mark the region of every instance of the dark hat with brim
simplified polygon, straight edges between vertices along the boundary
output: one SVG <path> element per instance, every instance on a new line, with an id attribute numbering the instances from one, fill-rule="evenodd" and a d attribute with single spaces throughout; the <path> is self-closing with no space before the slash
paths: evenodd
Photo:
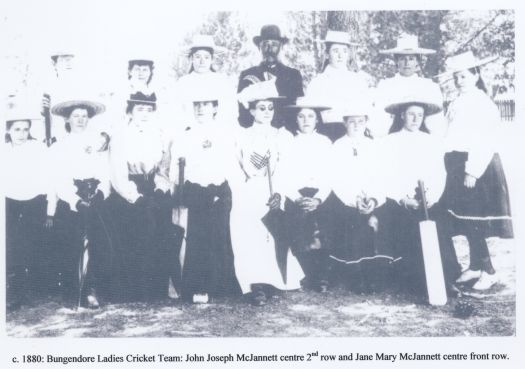
<path id="1" fill-rule="evenodd" d="M 136 92 L 138 93 L 131 94 L 129 99 L 127 101 L 128 104 L 138 104 L 156 106 L 157 99 L 155 93 L 154 93 L 148 95 L 141 92 Z"/>
<path id="2" fill-rule="evenodd" d="M 265 25 L 261 28 L 260 35 L 253 37 L 253 41 L 255 45 L 259 46 L 260 42 L 264 40 L 276 40 L 281 42 L 284 44 L 288 42 L 289 40 L 288 38 L 281 35 L 281 31 L 277 25 Z"/>

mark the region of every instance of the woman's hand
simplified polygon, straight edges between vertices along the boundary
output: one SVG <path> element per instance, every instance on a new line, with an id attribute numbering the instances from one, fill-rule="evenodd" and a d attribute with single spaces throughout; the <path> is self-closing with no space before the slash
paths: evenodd
<path id="1" fill-rule="evenodd" d="M 366 215 L 368 215 L 372 213 L 377 205 L 377 201 L 375 199 L 371 198 L 365 198 L 358 196 L 356 202 L 357 208 L 360 213 Z"/>
<path id="2" fill-rule="evenodd" d="M 417 210 L 419 207 L 420 206 L 419 201 L 413 198 L 411 198 L 407 197 L 407 198 L 401 200 L 400 202 L 405 208 L 410 209 Z"/>
<path id="3" fill-rule="evenodd" d="M 277 193 L 276 193 L 270 197 L 267 204 L 269 206 L 270 210 L 274 210 L 280 208 L 281 199 L 281 195 Z"/>
<path id="4" fill-rule="evenodd" d="M 302 197 L 295 202 L 300 206 L 302 210 L 306 212 L 310 212 L 315 211 L 322 202 L 320 199 L 316 198 L 304 197 Z"/>
<path id="5" fill-rule="evenodd" d="M 464 182 L 464 186 L 470 189 L 475 187 L 477 179 L 477 178 L 467 173 L 465 175 Z"/>
<path id="6" fill-rule="evenodd" d="M 54 225 L 54 217 L 49 215 L 48 215 L 44 223 L 44 228 L 49 229 L 51 229 Z"/>

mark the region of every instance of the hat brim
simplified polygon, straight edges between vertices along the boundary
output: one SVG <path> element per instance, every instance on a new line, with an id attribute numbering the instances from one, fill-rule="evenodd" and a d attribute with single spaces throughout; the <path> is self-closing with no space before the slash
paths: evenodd
<path id="1" fill-rule="evenodd" d="M 259 101 L 267 101 L 265 100 L 274 101 L 280 101 L 287 98 L 288 97 L 282 96 L 278 96 L 274 97 L 259 97 L 254 99 L 248 100 L 245 102 L 251 103 Z"/>
<path id="2" fill-rule="evenodd" d="M 156 102 L 154 101 L 143 100 L 135 99 L 128 99 L 127 102 L 128 104 L 131 103 L 139 104 L 148 105 L 156 106 Z"/>
<path id="3" fill-rule="evenodd" d="M 71 100 L 57 104 L 52 107 L 51 111 L 54 115 L 58 115 L 67 118 L 66 113 L 72 108 L 76 106 L 82 107 L 83 106 L 87 106 L 91 108 L 94 112 L 93 116 L 103 113 L 105 110 L 105 105 L 101 103 L 96 102 L 87 100 Z"/>
<path id="4" fill-rule="evenodd" d="M 330 40 L 320 39 L 316 39 L 316 41 L 326 44 L 328 43 L 333 44 L 342 44 L 350 46 L 360 46 L 361 44 L 354 42 L 348 42 L 336 40 Z"/>
<path id="5" fill-rule="evenodd" d="M 191 55 L 193 49 L 209 49 L 213 50 L 213 54 L 216 55 L 222 55 L 226 53 L 227 53 L 228 49 L 225 48 L 220 46 L 200 45 L 193 45 L 183 50 L 182 54 L 188 57 Z"/>
<path id="6" fill-rule="evenodd" d="M 259 46 L 260 42 L 264 40 L 275 40 L 279 41 L 283 44 L 285 44 L 289 42 L 289 40 L 287 37 L 273 38 L 268 38 L 262 37 L 258 35 L 258 36 L 253 37 L 253 41 L 256 46 Z"/>
<path id="7" fill-rule="evenodd" d="M 406 49 L 397 48 L 393 48 L 391 49 L 383 50 L 379 51 L 380 54 L 385 55 L 428 55 L 435 54 L 437 50 L 428 49 L 424 48 Z"/>
<path id="8" fill-rule="evenodd" d="M 293 110 L 308 109 L 323 111 L 331 109 L 331 107 L 319 105 L 309 104 L 305 104 L 303 105 L 288 105 L 283 108 L 285 108 Z"/>
<path id="9" fill-rule="evenodd" d="M 405 108 L 411 105 L 415 105 L 424 106 L 426 116 L 431 115 L 438 113 L 442 111 L 442 107 L 436 104 L 430 102 L 414 101 L 407 101 L 391 104 L 385 107 L 385 111 L 391 114 L 397 114 L 400 110 Z"/>
<path id="10" fill-rule="evenodd" d="M 484 65 L 492 62 L 498 59 L 500 57 L 496 56 L 491 56 L 493 57 L 489 57 L 476 61 L 478 62 L 471 63 L 467 63 L 463 65 L 455 67 L 444 72 L 436 75 L 432 78 L 434 78 L 440 79 L 446 77 L 450 77 L 455 73 L 457 72 L 466 70 Z"/>

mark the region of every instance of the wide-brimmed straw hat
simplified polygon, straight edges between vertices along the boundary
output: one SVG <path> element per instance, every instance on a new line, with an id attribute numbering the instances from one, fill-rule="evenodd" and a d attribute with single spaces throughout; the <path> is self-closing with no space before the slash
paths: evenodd
<path id="1" fill-rule="evenodd" d="M 288 38 L 281 35 L 281 33 L 280 28 L 276 25 L 265 25 L 261 28 L 260 35 L 253 37 L 253 41 L 257 47 L 258 45 L 259 47 L 259 43 L 264 40 L 276 40 L 281 42 L 284 44 L 288 42 L 289 40 Z"/>
<path id="2" fill-rule="evenodd" d="M 324 105 L 321 104 L 315 99 L 310 96 L 304 96 L 302 97 L 298 97 L 295 104 L 293 105 L 289 105 L 285 106 L 285 108 L 294 109 L 311 109 L 321 111 L 327 110 L 331 109 L 331 107 Z"/>
<path id="3" fill-rule="evenodd" d="M 219 54 L 224 53 L 228 50 L 226 48 L 216 45 L 212 35 L 197 34 L 193 36 L 191 43 L 184 51 L 184 54 L 189 56 L 193 50 L 200 48 L 211 49 L 214 54 Z"/>
<path id="4" fill-rule="evenodd" d="M 354 42 L 351 41 L 350 34 L 346 32 L 340 31 L 338 31 L 328 30 L 324 40 L 320 40 L 324 43 L 332 43 L 345 44 L 351 46 L 355 46 L 359 45 L 358 43 Z"/>
<path id="5" fill-rule="evenodd" d="M 7 109 L 5 113 L 5 123 L 11 122 L 18 121 L 30 121 L 42 119 L 42 115 L 39 114 L 26 107 L 23 108 L 19 107 L 15 107 L 11 109 Z"/>
<path id="6" fill-rule="evenodd" d="M 453 74 L 453 73 L 481 66 L 494 61 L 499 58 L 497 56 L 493 56 L 481 59 L 476 58 L 472 52 L 472 51 L 465 52 L 448 57 L 445 61 L 445 71 L 435 77 L 441 77 Z"/>
<path id="7" fill-rule="evenodd" d="M 53 114 L 68 118 L 73 108 L 86 108 L 91 110 L 94 116 L 103 113 L 105 110 L 105 105 L 94 101 L 89 99 L 76 99 L 74 100 L 70 100 L 59 103 L 53 106 L 51 110 Z"/>
<path id="8" fill-rule="evenodd" d="M 436 53 L 436 51 L 431 49 L 423 48 L 419 46 L 418 37 L 415 35 L 410 35 L 406 34 L 399 37 L 397 41 L 396 47 L 389 49 L 379 51 L 380 54 L 393 55 L 427 55 Z"/>
<path id="9" fill-rule="evenodd" d="M 442 111 L 442 95 L 435 90 L 428 88 L 420 88 L 418 89 L 410 89 L 403 95 L 398 98 L 393 99 L 393 102 L 385 107 L 385 111 L 391 114 L 397 114 L 401 109 L 405 109 L 407 106 L 414 105 L 421 105 L 425 110 L 426 115 L 431 115 Z"/>

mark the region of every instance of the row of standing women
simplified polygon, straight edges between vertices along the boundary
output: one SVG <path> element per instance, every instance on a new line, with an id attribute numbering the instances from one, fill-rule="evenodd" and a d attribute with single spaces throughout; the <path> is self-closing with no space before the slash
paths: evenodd
<path id="1" fill-rule="evenodd" d="M 208 37 L 200 36 L 189 50 L 193 71 L 187 78 L 192 88 L 177 91 L 184 124 L 172 135 L 164 134 L 154 118 L 157 102 L 153 91 L 134 90 L 127 100 L 126 123 L 107 133 L 87 129 L 91 118 L 104 111 L 104 105 L 90 100 L 68 100 L 52 106 L 53 114 L 64 117 L 67 134 L 48 149 L 30 137 L 31 117 L 26 115 L 8 118 L 5 151 L 13 176 L 7 191 L 8 284 L 16 306 L 28 290 L 29 274 L 39 264 L 41 277 L 61 275 L 60 282 L 81 284 L 70 288 L 86 306 L 98 307 L 100 297 L 107 301 L 149 301 L 166 297 L 173 289 L 187 301 L 201 302 L 227 295 L 247 294 L 255 305 L 262 305 L 278 290 L 295 290 L 301 287 L 324 291 L 332 284 L 342 282 L 356 289 L 386 288 L 394 281 L 397 286 L 424 295 L 425 281 L 417 223 L 422 219 L 421 194 L 415 188 L 422 179 L 431 218 L 437 222 L 443 266 L 449 292 L 454 284 L 475 280 L 474 289 L 489 289 L 497 280 L 488 252 L 486 236 L 508 236 L 510 214 L 504 176 L 489 133 L 499 120 L 497 108 L 478 87 L 482 81 L 478 67 L 488 62 L 466 53 L 449 58 L 446 68 L 459 90 L 459 96 L 447 110 L 448 134 L 444 140 L 430 134 L 427 124 L 442 111 L 442 101 L 432 82 L 416 75 L 388 90 L 389 102 L 383 101 L 385 116 L 378 116 L 365 87 L 356 94 L 345 93 L 357 75 L 339 68 L 347 65 L 350 43 L 345 35 L 330 31 L 326 40 L 330 64 L 308 88 L 307 96 L 285 106 L 275 77 L 251 78 L 237 97 L 254 121 L 248 129 L 232 125 L 232 95 L 224 94 L 218 81 L 211 83 L 197 71 L 221 79 L 209 71 L 212 56 L 218 49 Z M 399 41 L 397 48 L 389 51 L 407 71 L 429 49 L 421 49 L 411 38 Z M 469 268 L 461 273 L 452 242 L 452 235 L 465 234 L 469 241 L 471 261 Z M 263 51 L 266 42 L 285 43 L 279 32 L 265 27 L 254 40 Z M 288 114 L 287 129 L 272 127 L 275 113 Z M 128 70 L 146 65 L 145 87 L 151 79 L 152 64 L 138 59 Z M 377 134 L 376 120 L 386 120 L 390 134 L 382 138 Z M 187 209 L 187 222 L 172 221 L 173 209 Z M 335 92 L 327 81 L 344 76 Z"/>

